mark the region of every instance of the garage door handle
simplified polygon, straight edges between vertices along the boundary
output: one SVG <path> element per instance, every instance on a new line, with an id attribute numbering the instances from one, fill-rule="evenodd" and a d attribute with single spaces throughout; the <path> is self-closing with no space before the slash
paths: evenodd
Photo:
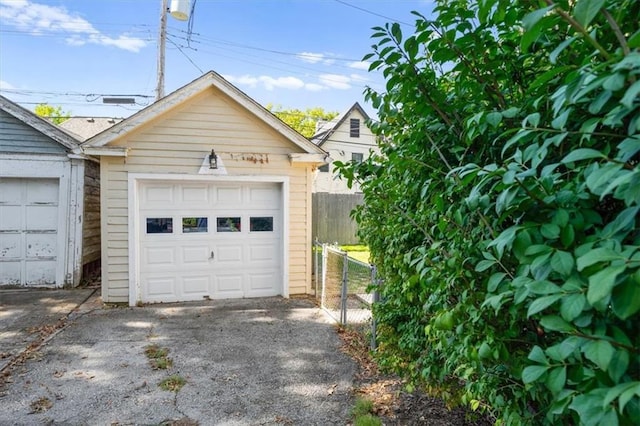
<path id="1" fill-rule="evenodd" d="M 215 252 L 211 251 L 211 255 L 210 255 L 209 259 L 214 259 L 214 253 Z"/>

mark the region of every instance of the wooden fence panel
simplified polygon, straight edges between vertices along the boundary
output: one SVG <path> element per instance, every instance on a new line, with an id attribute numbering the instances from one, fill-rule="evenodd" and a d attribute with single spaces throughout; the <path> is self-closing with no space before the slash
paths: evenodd
<path id="1" fill-rule="evenodd" d="M 363 203 L 363 194 L 336 194 L 320 192 L 321 193 L 314 193 L 312 199 L 312 215 L 313 237 L 322 242 L 345 244 L 358 244 L 359 240 L 357 236 L 357 225 L 355 221 L 351 219 L 350 214 L 355 207 Z"/>

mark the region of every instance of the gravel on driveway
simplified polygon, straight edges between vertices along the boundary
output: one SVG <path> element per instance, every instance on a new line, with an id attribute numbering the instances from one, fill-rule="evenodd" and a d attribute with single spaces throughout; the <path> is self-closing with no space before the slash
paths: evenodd
<path id="1" fill-rule="evenodd" d="M 9 379 L 0 393 L 0 424 L 131 425 L 165 424 L 204 425 L 347 425 L 353 404 L 352 387 L 356 366 L 353 360 L 340 350 L 340 341 L 333 323 L 310 301 L 303 299 L 265 298 L 211 301 L 177 304 L 161 304 L 138 307 L 98 308 L 77 316 L 43 346 L 29 355 L 24 363 L 13 367 Z M 168 350 L 165 357 L 173 365 L 167 369 L 155 369 L 145 351 L 151 345 Z M 185 379 L 185 385 L 176 392 L 164 390 L 158 385 L 168 377 Z"/>

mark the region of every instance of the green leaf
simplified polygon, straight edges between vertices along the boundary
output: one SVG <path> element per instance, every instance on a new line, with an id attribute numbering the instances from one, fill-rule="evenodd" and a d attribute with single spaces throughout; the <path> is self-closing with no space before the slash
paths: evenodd
<path id="1" fill-rule="evenodd" d="M 552 256 L 551 259 L 551 265 L 552 269 L 560 274 L 564 277 L 569 276 L 573 270 L 575 264 L 573 256 L 569 252 L 557 250 Z"/>
<path id="2" fill-rule="evenodd" d="M 549 60 L 552 64 L 556 64 L 557 60 L 557 58 L 561 52 L 565 50 L 570 44 L 574 42 L 577 38 L 576 36 L 572 36 L 574 37 L 567 38 L 563 41 L 551 52 L 549 56 Z M 560 67 L 563 68 L 565 67 Z"/>
<path id="3" fill-rule="evenodd" d="M 622 104 L 629 109 L 633 108 L 633 104 L 638 100 L 640 92 L 640 81 L 637 81 L 628 88 L 620 102 Z"/>
<path id="4" fill-rule="evenodd" d="M 525 251 L 525 255 L 528 256 L 532 256 L 542 254 L 550 253 L 553 249 L 552 247 L 545 245 L 533 245 L 528 247 Z"/>
<path id="5" fill-rule="evenodd" d="M 540 347 L 536 345 L 532 349 L 529 354 L 527 358 L 532 361 L 536 362 L 540 364 L 547 365 L 549 364 L 546 356 L 544 352 Z"/>
<path id="6" fill-rule="evenodd" d="M 545 374 L 550 367 L 546 366 L 541 366 L 535 365 L 537 366 L 529 366 L 525 367 L 522 373 L 522 381 L 526 384 L 532 383 L 539 379 L 543 375 Z"/>
<path id="7" fill-rule="evenodd" d="M 475 270 L 475 271 L 480 272 L 482 272 L 492 267 L 496 262 L 495 260 L 482 260 L 476 265 Z"/>
<path id="8" fill-rule="evenodd" d="M 545 383 L 547 387 L 552 393 L 553 395 L 557 395 L 564 387 L 566 380 L 567 373 L 566 366 L 562 366 L 560 367 L 556 367 L 549 371 L 547 378 Z"/>
<path id="9" fill-rule="evenodd" d="M 604 238 L 610 238 L 619 232 L 625 230 L 629 229 L 633 229 L 636 221 L 640 212 L 640 206 L 636 206 L 634 207 L 630 207 L 624 210 L 617 215 L 615 219 L 604 228 L 602 232 Z"/>
<path id="10" fill-rule="evenodd" d="M 527 312 L 527 317 L 530 317 L 541 311 L 545 309 L 554 303 L 558 300 L 564 296 L 561 294 L 553 294 L 551 295 L 545 296 L 535 299 L 530 305 Z"/>
<path id="11" fill-rule="evenodd" d="M 630 48 L 636 48 L 640 47 L 640 30 L 639 30 L 634 33 L 634 34 L 630 36 L 628 40 L 628 44 Z"/>
<path id="12" fill-rule="evenodd" d="M 506 275 L 506 273 L 502 272 L 499 272 L 495 273 L 489 278 L 487 286 L 487 291 L 490 292 L 494 292 L 498 287 L 503 280 Z"/>
<path id="13" fill-rule="evenodd" d="M 491 357 L 492 355 L 492 351 L 490 346 L 487 342 L 483 342 L 478 350 L 478 355 L 480 359 L 487 359 Z"/>
<path id="14" fill-rule="evenodd" d="M 491 125 L 494 129 L 495 128 L 499 125 L 502 120 L 502 113 L 498 112 L 492 112 L 486 115 L 486 119 L 487 123 Z"/>
<path id="15" fill-rule="evenodd" d="M 629 354 L 626 350 L 618 349 L 615 353 L 609 365 L 608 373 L 610 378 L 616 383 L 620 381 L 620 380 L 627 371 L 629 364 Z"/>
<path id="16" fill-rule="evenodd" d="M 522 20 L 522 24 L 525 30 L 529 30 L 538 22 L 551 10 L 556 6 L 552 5 L 541 9 L 536 10 L 524 16 Z"/>
<path id="17" fill-rule="evenodd" d="M 626 405 L 634 396 L 640 396 L 640 382 L 635 382 L 635 386 L 631 387 L 631 386 L 627 389 L 622 392 L 619 398 L 619 411 L 622 413 Z"/>
<path id="18" fill-rule="evenodd" d="M 600 188 L 604 185 L 611 181 L 622 168 L 623 164 L 609 163 L 592 171 L 587 177 L 585 182 L 588 188 L 595 194 L 600 195 Z"/>
<path id="19" fill-rule="evenodd" d="M 551 124 L 552 128 L 560 130 L 560 129 L 564 129 L 568 118 L 572 110 L 568 109 L 564 111 L 553 120 Z"/>
<path id="20" fill-rule="evenodd" d="M 617 265 L 615 266 L 610 266 L 594 274 L 589 277 L 589 286 L 587 294 L 587 300 L 589 304 L 594 305 L 598 302 L 606 298 L 610 297 L 612 289 L 615 285 L 617 276 L 626 269 L 626 265 Z"/>
<path id="21" fill-rule="evenodd" d="M 575 239 L 575 234 L 574 227 L 570 224 L 569 224 L 561 229 L 560 240 L 564 247 L 568 247 L 571 246 Z"/>
<path id="22" fill-rule="evenodd" d="M 560 229 L 558 225 L 551 223 L 546 223 L 541 226 L 540 231 L 543 237 L 547 238 L 548 239 L 553 240 L 558 238 L 560 234 Z"/>
<path id="23" fill-rule="evenodd" d="M 567 163 L 579 161 L 587 159 L 598 158 L 607 158 L 601 152 L 593 149 L 587 148 L 581 148 L 572 151 L 560 161 L 563 163 Z"/>
<path id="24" fill-rule="evenodd" d="M 640 269 L 637 269 L 634 273 L 627 278 L 622 284 L 614 288 L 611 300 L 613 311 L 620 319 L 625 320 L 629 318 L 637 312 L 640 311 Z"/>
<path id="25" fill-rule="evenodd" d="M 402 32 L 400 26 L 400 24 L 396 22 L 395 21 L 392 25 L 391 29 L 391 33 L 398 44 L 402 44 Z"/>
<path id="26" fill-rule="evenodd" d="M 544 317 L 540 321 L 540 325 L 544 328 L 551 331 L 570 332 L 574 330 L 573 326 L 566 321 L 560 317 L 556 315 L 549 315 Z"/>
<path id="27" fill-rule="evenodd" d="M 581 314 L 586 304 L 586 298 L 584 294 L 580 293 L 576 293 L 568 295 L 562 299 L 560 311 L 561 315 L 566 321 L 571 322 Z"/>
<path id="28" fill-rule="evenodd" d="M 605 340 L 594 340 L 596 341 L 591 341 L 584 345 L 582 349 L 584 356 L 598 366 L 603 371 L 607 371 L 608 368 L 615 351 L 611 343 Z"/>
<path id="29" fill-rule="evenodd" d="M 610 388 L 605 397 L 603 401 L 602 407 L 604 408 L 626 391 L 631 390 L 633 395 L 637 392 L 640 392 L 640 382 L 636 381 L 621 383 L 614 387 Z"/>
<path id="30" fill-rule="evenodd" d="M 598 13 L 604 4 L 604 0 L 579 0 L 576 4 L 574 10 L 574 17 L 580 24 L 586 28 L 591 22 Z"/>
<path id="31" fill-rule="evenodd" d="M 541 280 L 539 281 L 534 281 L 528 284 L 528 286 L 532 293 L 537 294 L 545 295 L 561 293 L 562 289 L 556 284 L 546 280 Z"/>
<path id="32" fill-rule="evenodd" d="M 607 248 L 597 248 L 589 251 L 577 259 L 577 270 L 580 271 L 594 264 L 601 262 L 606 262 L 623 258 L 621 254 L 611 249 Z"/>

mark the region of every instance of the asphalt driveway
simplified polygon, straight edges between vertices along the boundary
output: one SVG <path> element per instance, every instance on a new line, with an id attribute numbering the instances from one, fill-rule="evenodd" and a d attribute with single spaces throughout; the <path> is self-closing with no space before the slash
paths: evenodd
<path id="1" fill-rule="evenodd" d="M 340 342 L 333 324 L 308 300 L 275 298 L 214 301 L 179 304 L 162 304 L 133 308 L 105 308 L 92 295 L 68 316 L 58 319 L 59 325 L 42 344 L 24 353 L 20 362 L 3 367 L 8 380 L 0 389 L 0 424 L 128 425 L 133 424 L 268 425 L 344 425 L 349 423 L 349 412 L 353 404 L 351 389 L 355 366 L 353 361 L 339 350 Z M 151 346 L 168 351 L 165 357 L 173 365 L 167 369 L 155 369 L 145 350 Z M 186 382 L 178 391 L 163 390 L 158 384 L 169 377 Z M 0 309 L 0 325 L 6 330 L 10 309 Z"/>

